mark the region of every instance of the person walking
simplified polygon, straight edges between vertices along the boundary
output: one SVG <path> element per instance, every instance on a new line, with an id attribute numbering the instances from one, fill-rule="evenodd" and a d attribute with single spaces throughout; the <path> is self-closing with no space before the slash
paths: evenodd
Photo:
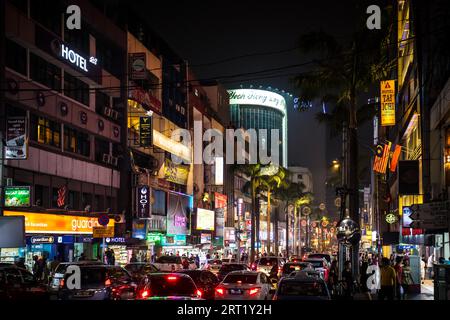
<path id="1" fill-rule="evenodd" d="M 381 261 L 380 280 L 381 287 L 379 291 L 378 298 L 379 300 L 383 300 L 387 297 L 387 300 L 394 300 L 395 291 L 396 283 L 396 274 L 395 269 L 391 265 L 389 259 L 384 257 Z"/>
<path id="2" fill-rule="evenodd" d="M 353 293 L 353 288 L 354 280 L 350 261 L 346 261 L 344 265 L 344 269 L 342 272 L 342 276 L 344 293 L 344 297 L 347 299 L 352 299 Z"/>
<path id="3" fill-rule="evenodd" d="M 428 278 L 431 279 L 432 279 L 433 275 L 433 267 L 435 258 L 434 253 L 430 255 L 428 259 L 427 264 Z"/>
<path id="4" fill-rule="evenodd" d="M 333 260 L 331 264 L 329 273 L 328 282 L 327 284 L 330 292 L 332 296 L 336 295 L 336 289 L 338 282 L 338 265 L 337 260 Z"/>
<path id="5" fill-rule="evenodd" d="M 135 253 L 132 253 L 132 255 L 130 259 L 130 263 L 137 263 L 138 261 L 137 257 Z"/>
<path id="6" fill-rule="evenodd" d="M 403 267 L 402 262 L 403 264 L 403 259 L 401 256 L 397 256 L 396 258 L 396 262 L 394 266 L 394 269 L 396 273 L 396 296 L 398 300 L 402 300 L 402 294 L 403 296 L 402 289 L 403 289 L 401 285 L 403 282 L 403 278 L 402 280 L 403 274 Z"/>

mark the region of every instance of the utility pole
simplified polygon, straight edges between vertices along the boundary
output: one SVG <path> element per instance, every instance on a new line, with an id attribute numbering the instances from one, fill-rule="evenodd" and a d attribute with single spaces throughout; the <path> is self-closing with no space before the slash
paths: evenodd
<path id="1" fill-rule="evenodd" d="M 5 128 L 6 124 L 6 116 L 5 93 L 6 88 L 5 73 L 5 46 L 6 42 L 5 29 L 5 1 L 0 1 L 0 162 L 0 194 L 3 194 L 4 180 L 4 142 L 6 132 Z M 3 216 L 3 201 L 0 201 L 0 216 Z"/>

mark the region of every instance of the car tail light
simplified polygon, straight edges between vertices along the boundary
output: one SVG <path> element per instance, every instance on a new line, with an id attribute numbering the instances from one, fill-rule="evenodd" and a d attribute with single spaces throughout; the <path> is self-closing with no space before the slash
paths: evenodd
<path id="1" fill-rule="evenodd" d="M 252 288 L 249 290 L 249 293 L 250 295 L 254 295 L 258 293 L 260 290 L 260 288 Z"/>
<path id="2" fill-rule="evenodd" d="M 150 296 L 150 291 L 146 289 L 144 290 L 140 293 L 140 297 L 143 299 L 144 299 Z"/>
<path id="3" fill-rule="evenodd" d="M 282 267 L 279 266 L 278 268 L 278 272 L 281 272 L 282 271 Z"/>
<path id="4" fill-rule="evenodd" d="M 179 278 L 176 276 L 168 276 L 167 279 L 169 281 L 175 281 Z"/>
<path id="5" fill-rule="evenodd" d="M 105 282 L 105 286 L 110 286 L 111 284 L 111 280 L 109 279 L 108 278 Z"/>
<path id="6" fill-rule="evenodd" d="M 203 294 L 201 290 L 197 289 L 196 291 L 196 295 L 200 298 L 201 298 Z"/>
<path id="7" fill-rule="evenodd" d="M 63 288 L 65 284 L 65 280 L 63 279 L 61 279 L 59 283 L 59 287 L 62 288 Z"/>
<path id="8" fill-rule="evenodd" d="M 224 295 L 225 292 L 223 288 L 216 288 L 215 292 L 216 290 L 216 294 L 217 293 L 221 295 Z"/>

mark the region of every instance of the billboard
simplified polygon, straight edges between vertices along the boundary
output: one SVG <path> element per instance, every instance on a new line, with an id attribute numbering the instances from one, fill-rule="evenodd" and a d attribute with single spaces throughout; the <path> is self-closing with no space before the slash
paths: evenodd
<path id="1" fill-rule="evenodd" d="M 214 229 L 215 220 L 214 211 L 200 208 L 197 208 L 197 212 L 196 227 L 197 230 L 204 230 L 213 231 Z"/>
<path id="2" fill-rule="evenodd" d="M 408 206 L 404 206 L 402 212 L 403 210 L 402 218 L 403 224 L 403 228 L 410 228 L 413 221 L 410 217 L 412 213 L 412 211 L 410 207 Z"/>
<path id="3" fill-rule="evenodd" d="M 150 199 L 151 195 L 149 186 L 145 185 L 144 185 L 137 187 L 137 201 L 136 201 L 138 217 L 141 218 L 149 218 L 151 217 L 150 210 Z"/>
<path id="4" fill-rule="evenodd" d="M 147 78 L 146 61 L 146 53 L 144 52 L 140 52 L 136 53 L 133 53 L 129 54 L 129 63 L 130 71 L 129 69 L 130 79 L 135 80 L 144 80 Z"/>
<path id="5" fill-rule="evenodd" d="M 189 173 L 189 167 L 185 165 L 177 165 L 173 163 L 170 159 L 166 159 L 165 161 L 164 172 L 165 180 L 175 183 L 185 185 L 187 184 L 188 177 Z"/>
<path id="6" fill-rule="evenodd" d="M 139 118 L 139 145 L 142 147 L 151 147 L 153 139 L 152 138 L 152 117 L 148 116 L 142 116 L 140 117 Z"/>
<path id="7" fill-rule="evenodd" d="M 215 210 L 215 235 L 218 237 L 223 237 L 224 235 L 224 231 L 223 231 L 227 214 L 227 196 L 223 194 L 215 192 L 214 194 Z"/>
<path id="8" fill-rule="evenodd" d="M 4 216 L 25 216 L 25 229 L 26 233 L 51 234 L 53 233 L 58 234 L 93 234 L 93 227 L 100 226 L 97 217 L 75 216 L 70 215 L 50 214 L 13 211 L 4 211 Z M 107 225 L 112 227 L 116 224 L 112 218 Z"/>
<path id="9" fill-rule="evenodd" d="M 28 143 L 26 128 L 26 117 L 8 117 L 6 125 L 6 138 L 5 155 L 5 159 L 11 159 L 22 160 L 27 159 Z"/>
<path id="10" fill-rule="evenodd" d="M 20 248 L 26 246 L 25 227 L 25 218 L 22 216 L 4 216 L 0 218 L 0 248 Z"/>
<path id="11" fill-rule="evenodd" d="M 30 207 L 31 205 L 31 195 L 30 186 L 8 186 L 3 189 L 5 189 L 4 196 L 5 203 L 5 207 Z"/>
<path id="12" fill-rule="evenodd" d="M 381 107 L 380 109 L 381 115 L 380 113 L 381 119 L 381 126 L 391 126 L 395 125 L 396 121 L 395 116 L 396 111 L 395 108 L 395 80 L 388 80 L 386 81 L 381 81 L 380 86 L 380 103 Z"/>
<path id="13" fill-rule="evenodd" d="M 286 102 L 283 96 L 274 92 L 264 90 L 252 89 L 236 89 L 234 90 L 228 90 L 229 95 L 230 99 L 230 105 L 252 105 L 265 106 L 271 108 L 276 109 L 280 111 L 284 114 L 286 111 Z"/>
<path id="14" fill-rule="evenodd" d="M 166 216 L 166 192 L 161 190 L 157 190 L 153 188 L 152 189 L 151 212 L 152 216 L 156 215 L 161 216 Z"/>
<path id="15" fill-rule="evenodd" d="M 190 222 L 191 214 L 193 206 L 193 197 L 183 194 L 169 192 L 167 195 L 168 206 L 167 207 L 167 234 L 178 235 L 190 235 Z"/>

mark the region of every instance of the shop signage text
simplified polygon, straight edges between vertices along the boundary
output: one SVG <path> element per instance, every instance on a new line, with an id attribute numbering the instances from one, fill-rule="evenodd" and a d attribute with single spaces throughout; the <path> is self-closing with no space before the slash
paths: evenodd
<path id="1" fill-rule="evenodd" d="M 395 80 L 388 80 L 386 81 L 381 81 L 380 86 L 380 93 L 381 115 L 381 126 L 391 126 L 395 125 L 396 121 L 395 116 Z"/>
<path id="2" fill-rule="evenodd" d="M 26 128 L 26 117 L 10 117 L 7 119 L 6 130 L 6 134 L 5 159 L 27 159 L 28 143 Z"/>
<path id="3" fill-rule="evenodd" d="M 31 243 L 34 244 L 53 244 L 54 242 L 54 237 L 52 236 L 38 236 L 34 237 L 31 237 Z"/>
<path id="4" fill-rule="evenodd" d="M 143 218 L 149 218 L 150 216 L 150 191 L 149 186 L 145 185 L 143 185 L 138 187 L 137 197 L 138 197 L 137 201 L 137 205 L 138 217 Z"/>

